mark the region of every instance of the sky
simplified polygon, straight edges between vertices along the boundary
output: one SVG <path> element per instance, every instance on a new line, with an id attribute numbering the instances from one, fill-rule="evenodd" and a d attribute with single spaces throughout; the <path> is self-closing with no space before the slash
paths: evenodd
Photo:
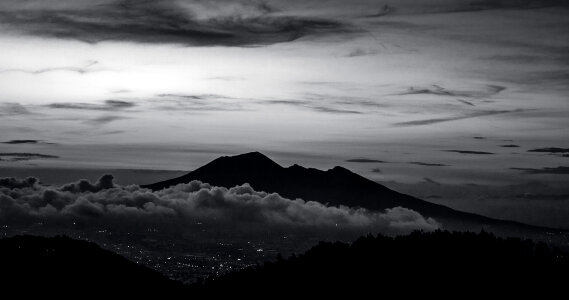
<path id="1" fill-rule="evenodd" d="M 1 0 L 0 11 L 0 177 L 42 174 L 42 181 L 59 184 L 76 180 L 69 174 L 96 179 L 103 171 L 114 170 L 120 183 L 147 183 L 196 168 L 220 156 L 260 150 L 284 166 L 295 164 L 326 169 L 340 165 L 387 186 L 460 209 L 551 226 L 569 227 L 563 217 L 569 212 L 569 190 L 565 187 L 569 172 L 569 31 L 568 8 L 565 1 L 487 0 L 374 1 L 370 0 L 238 1 L 160 0 L 156 1 L 80 0 Z"/>

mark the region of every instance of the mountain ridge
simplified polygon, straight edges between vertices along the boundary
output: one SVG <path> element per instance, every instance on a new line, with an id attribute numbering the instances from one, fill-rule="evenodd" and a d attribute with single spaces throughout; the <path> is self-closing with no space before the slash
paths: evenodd
<path id="1" fill-rule="evenodd" d="M 182 176 L 152 184 L 141 186 L 155 191 L 179 184 L 197 180 L 218 186 L 231 187 L 247 183 L 257 190 L 262 190 L 266 192 L 275 192 L 286 198 L 293 199 L 299 198 L 308 201 L 314 201 L 335 206 L 343 205 L 353 207 L 360 207 L 376 211 L 380 211 L 399 206 L 414 210 L 427 217 L 431 217 L 443 223 L 446 229 L 459 230 L 487 230 L 499 233 L 503 230 L 512 231 L 548 231 L 557 229 L 535 226 L 513 221 L 495 219 L 472 213 L 464 212 L 397 192 L 340 166 L 336 166 L 325 171 L 313 168 L 308 168 L 295 164 L 289 167 L 283 167 L 260 152 L 250 152 L 245 154 L 219 157 L 201 167 Z"/>

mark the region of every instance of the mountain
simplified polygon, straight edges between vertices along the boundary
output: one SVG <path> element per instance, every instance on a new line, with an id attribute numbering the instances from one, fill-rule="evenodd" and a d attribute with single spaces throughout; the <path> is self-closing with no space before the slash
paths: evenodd
<path id="1" fill-rule="evenodd" d="M 66 298 L 99 295 L 112 295 L 123 294 L 144 296 L 153 295 L 177 295 L 185 289 L 182 284 L 171 280 L 155 271 L 136 264 L 119 255 L 101 248 L 94 243 L 63 237 L 14 236 L 16 237 L 0 239 L 0 284 L 3 293 L 16 292 L 19 297 L 26 298 L 37 293 L 44 297 L 49 295 L 60 298 Z"/>
<path id="2" fill-rule="evenodd" d="M 316 201 L 334 206 L 343 205 L 353 207 L 361 207 L 378 211 L 399 206 L 415 210 L 425 216 L 434 218 L 443 224 L 445 229 L 478 231 L 484 229 L 500 234 L 525 234 L 530 231 L 542 234 L 548 229 L 523 224 L 516 222 L 499 220 L 455 210 L 448 207 L 432 203 L 407 195 L 399 193 L 339 166 L 326 171 L 294 165 L 287 168 L 281 166 L 266 156 L 258 152 L 252 152 L 235 156 L 226 156 L 218 158 L 194 171 L 180 177 L 144 186 L 155 191 L 179 184 L 197 180 L 217 186 L 231 187 L 247 183 L 257 190 L 269 192 L 275 192 L 287 198 L 294 199 L 299 198 L 309 201 Z"/>

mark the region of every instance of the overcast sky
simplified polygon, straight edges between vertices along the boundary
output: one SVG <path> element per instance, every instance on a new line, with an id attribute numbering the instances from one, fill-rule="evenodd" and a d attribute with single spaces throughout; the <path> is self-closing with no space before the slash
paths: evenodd
<path id="1" fill-rule="evenodd" d="M 283 165 L 295 163 L 327 169 L 340 164 L 374 180 L 407 184 L 423 183 L 427 179 L 444 184 L 512 185 L 533 182 L 559 187 L 567 180 L 569 147 L 569 18 L 564 1 L 498 1 L 426 0 L 374 1 L 370 0 L 236 1 L 165 0 L 153 1 L 79 0 L 2 0 L 0 4 L 0 167 L 7 169 L 30 168 L 191 170 L 221 155 L 262 150 Z"/>

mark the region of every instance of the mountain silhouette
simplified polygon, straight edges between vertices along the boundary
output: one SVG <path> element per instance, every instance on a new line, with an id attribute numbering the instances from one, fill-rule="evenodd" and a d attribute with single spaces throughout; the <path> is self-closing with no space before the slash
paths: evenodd
<path id="1" fill-rule="evenodd" d="M 55 237 L 15 236 L 15 237 L 0 239 L 0 284 L 3 293 L 16 292 L 19 298 L 27 298 L 38 293 L 43 297 L 50 295 L 59 298 L 72 298 L 97 295 L 112 295 L 123 294 L 144 296 L 153 295 L 176 295 L 183 291 L 184 287 L 181 283 L 173 281 L 155 271 L 135 263 L 119 255 L 104 249 L 93 243 L 59 236 Z"/>
<path id="2" fill-rule="evenodd" d="M 360 207 L 378 211 L 399 206 L 414 210 L 426 216 L 431 217 L 442 223 L 446 229 L 459 230 L 471 230 L 478 231 L 483 229 L 498 233 L 509 234 L 530 231 L 542 232 L 548 229 L 510 221 L 506 221 L 494 219 L 475 214 L 458 211 L 445 206 L 432 203 L 407 195 L 399 193 L 339 166 L 333 168 L 326 171 L 294 165 L 287 168 L 281 166 L 258 151 L 234 156 L 223 156 L 191 172 L 180 177 L 144 186 L 155 191 L 179 184 L 197 180 L 217 186 L 230 187 L 247 183 L 257 190 L 269 192 L 275 192 L 289 199 L 295 199 L 300 198 L 307 201 L 315 201 L 334 206 L 343 205 L 353 207 Z"/>
<path id="3" fill-rule="evenodd" d="M 563 293 L 568 278 L 569 256 L 558 249 L 549 247 L 545 244 L 517 238 L 500 238 L 486 232 L 477 233 L 436 231 L 431 233 L 415 232 L 409 235 L 393 237 L 368 235 L 360 238 L 350 244 L 341 242 L 321 242 L 304 253 L 286 258 L 279 256 L 277 260 L 208 279 L 193 285 L 192 295 L 205 295 L 212 297 L 229 294 L 233 297 L 251 297 L 278 293 L 279 297 L 316 294 L 321 298 L 337 299 L 341 293 L 349 293 L 349 298 L 380 298 L 384 295 L 394 294 L 403 298 L 433 296 L 444 299 L 457 299 L 465 296 L 485 298 L 489 295 L 502 295 L 511 298 L 537 293 L 539 298 L 548 298 L 558 293 Z"/>

